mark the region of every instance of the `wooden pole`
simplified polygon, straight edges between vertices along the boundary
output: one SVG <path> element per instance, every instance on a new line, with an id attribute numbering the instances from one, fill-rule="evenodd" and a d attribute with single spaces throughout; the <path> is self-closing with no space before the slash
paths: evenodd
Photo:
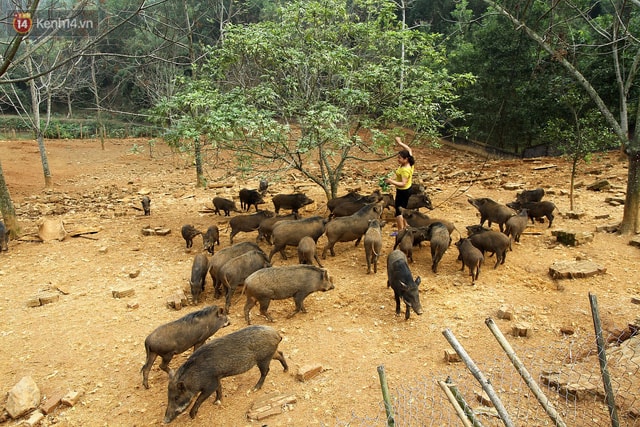
<path id="1" fill-rule="evenodd" d="M 472 425 L 467 418 L 465 413 L 456 398 L 453 394 L 449 387 L 447 383 L 443 381 L 438 381 L 438 383 L 442 389 L 455 410 L 462 423 L 466 427 L 472 427 Z"/>
<path id="2" fill-rule="evenodd" d="M 619 423 L 611 381 L 607 366 L 605 345 L 598 308 L 597 297 L 589 292 L 589 297 L 596 336 L 596 340 L 598 352 L 598 357 L 605 390 L 605 396 L 611 420 L 612 427 L 619 427 Z"/>
<path id="3" fill-rule="evenodd" d="M 393 408 L 390 400 L 388 387 L 384 367 L 383 365 L 378 365 L 377 370 L 379 375 L 384 403 L 386 412 L 387 420 L 387 427 L 395 427 L 395 422 Z"/>
<path id="4" fill-rule="evenodd" d="M 515 426 L 511 420 L 499 397 L 495 392 L 490 382 L 486 378 L 466 352 L 449 329 L 445 329 L 442 333 L 453 348 L 461 358 L 468 368 L 487 394 L 497 411 L 502 421 L 506 427 L 513 427 Z"/>
<path id="5" fill-rule="evenodd" d="M 473 427 L 483 427 L 482 423 L 476 418 L 473 410 L 467 403 L 462 395 L 458 390 L 455 384 L 451 380 L 449 376 L 445 382 L 448 386 L 449 389 L 463 410 L 468 420 L 472 423 Z"/>
<path id="6" fill-rule="evenodd" d="M 566 427 L 565 423 L 555 409 L 550 403 L 549 400 L 529 373 L 524 365 L 520 360 L 511 346 L 499 329 L 492 318 L 486 318 L 485 323 L 498 341 L 516 369 L 538 400 L 554 423 L 558 427 Z"/>

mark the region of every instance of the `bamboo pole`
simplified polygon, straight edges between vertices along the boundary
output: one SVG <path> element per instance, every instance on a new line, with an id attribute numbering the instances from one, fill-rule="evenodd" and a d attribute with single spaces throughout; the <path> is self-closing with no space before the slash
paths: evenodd
<path id="1" fill-rule="evenodd" d="M 505 352 L 520 375 L 536 397 L 554 423 L 558 427 L 566 427 L 565 423 L 554 407 L 550 404 L 549 400 L 529 373 L 524 365 L 520 360 L 511 346 L 499 329 L 492 318 L 487 318 L 485 322 Z"/>
<path id="2" fill-rule="evenodd" d="M 438 381 L 438 383 L 442 389 L 455 410 L 462 423 L 466 427 L 472 427 L 472 425 L 467 418 L 465 413 L 456 398 L 453 394 L 449 387 L 448 383 L 442 381 Z"/>
<path id="3" fill-rule="evenodd" d="M 598 308 L 597 297 L 593 294 L 589 292 L 589 297 L 596 336 L 596 340 L 598 351 L 598 356 L 605 392 L 606 400 L 611 420 L 612 427 L 618 427 L 619 423 L 611 381 L 607 366 L 605 345 Z"/>
<path id="4" fill-rule="evenodd" d="M 473 410 L 467 403 L 462 395 L 458 390 L 455 384 L 451 380 L 449 376 L 445 382 L 452 394 L 456 399 L 459 404 L 462 408 L 468 420 L 472 423 L 473 427 L 483 427 L 482 423 L 476 418 Z"/>
<path id="5" fill-rule="evenodd" d="M 386 412 L 387 420 L 387 427 L 395 427 L 395 422 L 393 408 L 391 404 L 384 366 L 385 365 L 379 365 L 377 368 L 380 380 L 382 393 Z"/>
<path id="6" fill-rule="evenodd" d="M 449 329 L 445 329 L 442 333 L 453 348 L 461 358 L 468 368 L 487 394 L 497 411 L 502 421 L 506 427 L 514 427 L 515 425 L 511 420 L 499 397 L 495 392 L 490 382 L 486 378 L 466 352 Z"/>

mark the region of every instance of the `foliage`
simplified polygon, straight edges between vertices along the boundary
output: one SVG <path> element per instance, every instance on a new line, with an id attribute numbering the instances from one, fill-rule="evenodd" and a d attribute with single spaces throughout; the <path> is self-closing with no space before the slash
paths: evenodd
<path id="1" fill-rule="evenodd" d="M 193 80 L 183 79 L 177 96 L 158 103 L 154 109 L 155 116 L 170 125 L 167 137 L 173 144 L 203 136 L 213 147 L 232 149 L 242 156 L 249 154 L 260 157 L 267 162 L 282 160 L 287 167 L 297 169 L 323 188 L 328 197 L 335 196 L 345 162 L 360 150 L 378 152 L 389 145 L 390 139 L 381 130 L 399 123 L 411 125 L 420 137 L 435 137 L 440 128 L 462 114 L 454 105 L 457 89 L 474 81 L 469 74 L 454 75 L 447 72 L 445 51 L 436 48 L 437 38 L 418 31 L 402 30 L 394 15 L 395 3 L 391 1 L 375 2 L 355 1 L 348 10 L 345 2 L 331 1 L 295 1 L 279 10 L 277 19 L 242 26 L 230 25 L 226 27 L 224 43 L 210 48 L 207 63 L 195 73 L 201 78 Z M 366 130 L 374 138 L 371 146 L 362 143 L 361 135 Z M 401 42 L 405 47 L 408 59 L 403 64 L 399 58 Z M 398 84 L 401 71 L 405 73 L 402 91 Z"/>

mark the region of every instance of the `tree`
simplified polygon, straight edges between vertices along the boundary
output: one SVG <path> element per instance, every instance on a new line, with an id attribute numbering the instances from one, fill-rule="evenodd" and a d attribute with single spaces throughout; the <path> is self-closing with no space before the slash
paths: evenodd
<path id="1" fill-rule="evenodd" d="M 445 52 L 435 47 L 437 37 L 413 30 L 404 29 L 395 16 L 396 4 L 392 1 L 355 1 L 349 10 L 343 1 L 296 1 L 281 9 L 276 19 L 243 26 L 227 25 L 223 43 L 210 48 L 207 62 L 198 73 L 199 79 L 185 81 L 178 97 L 159 103 L 155 112 L 169 121 L 175 141 L 184 138 L 201 142 L 203 135 L 215 149 L 233 149 L 241 162 L 256 158 L 255 164 L 270 164 L 280 160 L 289 168 L 296 169 L 323 189 L 328 198 L 335 197 L 344 168 L 348 161 L 362 159 L 359 153 L 372 152 L 382 155 L 391 138 L 381 131 L 400 122 L 413 126 L 417 139 L 435 136 L 440 128 L 461 114 L 454 106 L 456 88 L 473 82 L 470 74 L 450 75 L 447 70 Z M 372 136 L 372 146 L 363 142 L 362 135 L 366 132 Z M 407 60 L 401 62 L 401 45 L 405 48 Z M 400 90 L 400 76 L 403 71 L 404 83 Z"/>
<path id="2" fill-rule="evenodd" d="M 561 153 L 571 161 L 570 188 L 570 210 L 574 211 L 574 186 L 579 164 L 584 161 L 589 163 L 593 153 L 609 149 L 615 146 L 617 140 L 614 133 L 603 123 L 603 119 L 597 110 L 591 109 L 585 111 L 588 105 L 583 96 L 570 84 L 564 85 L 565 93 L 557 97 L 561 104 L 566 106 L 569 114 L 567 118 L 553 118 L 547 124 L 543 132 L 543 136 L 555 150 Z"/>
<path id="3" fill-rule="evenodd" d="M 640 103 L 632 108 L 629 103 L 640 98 L 634 88 L 638 83 L 638 72 L 640 65 L 640 42 L 634 35 L 640 21 L 640 3 L 613 0 L 605 10 L 605 5 L 598 3 L 599 10 L 591 2 L 579 3 L 566 3 L 566 9 L 562 9 L 563 3 L 537 1 L 529 2 L 522 8 L 518 2 L 483 0 L 510 21 L 516 31 L 522 31 L 542 48 L 550 58 L 558 62 L 586 93 L 616 135 L 628 161 L 627 187 L 623 217 L 619 227 L 620 234 L 630 234 L 640 231 L 640 129 L 631 113 L 640 113 Z M 615 99 L 606 98 L 610 93 L 607 85 L 598 80 L 596 75 L 591 74 L 581 59 L 589 54 L 608 54 L 614 73 L 614 82 L 616 93 Z"/>

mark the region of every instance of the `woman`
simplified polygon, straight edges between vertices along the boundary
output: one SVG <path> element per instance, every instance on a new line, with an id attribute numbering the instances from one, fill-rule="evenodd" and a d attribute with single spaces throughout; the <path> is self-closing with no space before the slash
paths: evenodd
<path id="1" fill-rule="evenodd" d="M 414 170 L 415 159 L 413 157 L 411 148 L 403 142 L 399 136 L 394 139 L 404 149 L 398 152 L 397 159 L 399 166 L 395 171 L 395 179 L 386 178 L 385 183 L 396 186 L 395 209 L 397 228 L 399 230 L 390 234 L 394 237 L 401 230 L 405 228 L 407 224 L 402 214 L 401 209 L 407 207 L 410 194 L 410 189 L 412 185 L 412 178 Z"/>

